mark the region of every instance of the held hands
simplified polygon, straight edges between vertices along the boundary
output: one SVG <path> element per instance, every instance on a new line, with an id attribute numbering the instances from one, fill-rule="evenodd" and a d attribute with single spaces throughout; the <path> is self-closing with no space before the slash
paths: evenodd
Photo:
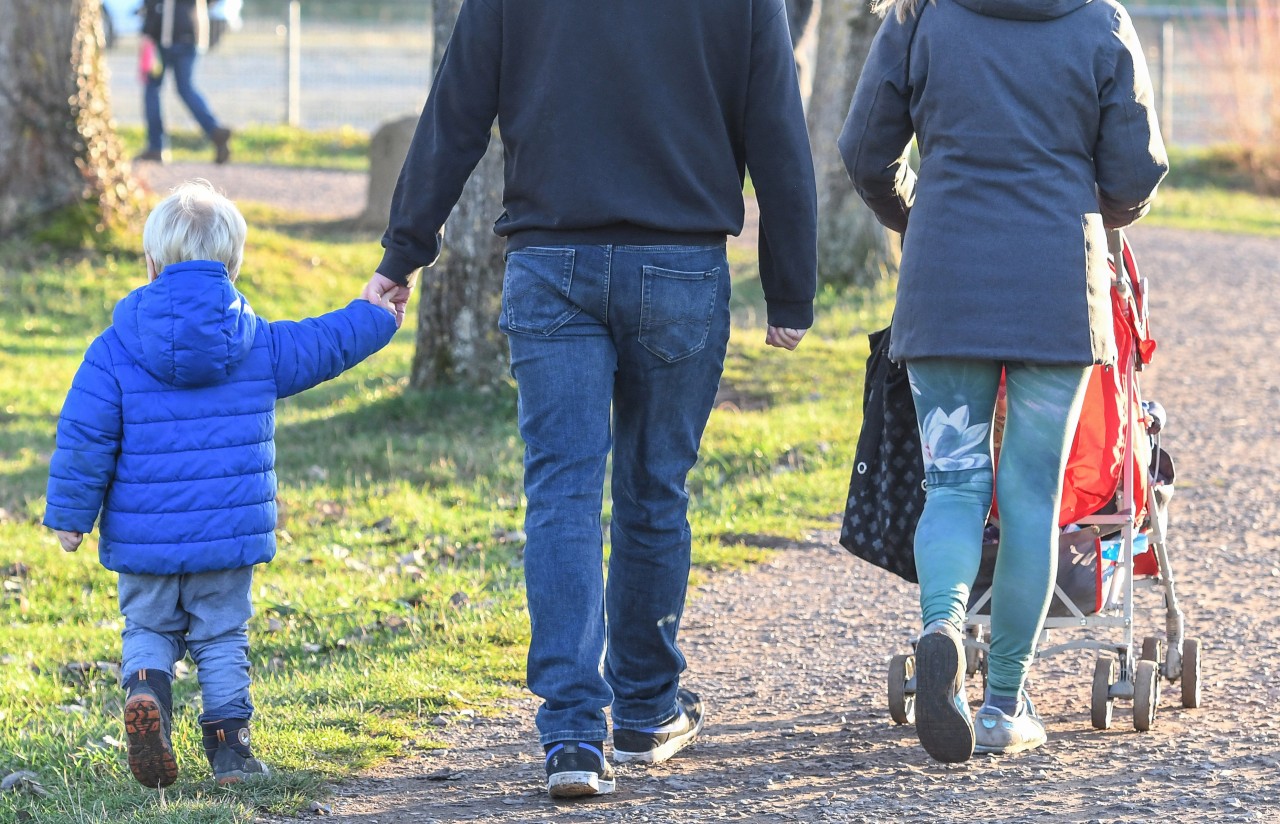
<path id="1" fill-rule="evenodd" d="M 54 530 L 64 551 L 69 552 L 76 552 L 83 540 L 83 534 L 79 532 L 74 532 L 59 530 Z"/>
<path id="2" fill-rule="evenodd" d="M 807 329 L 796 329 L 781 327 L 767 326 L 766 342 L 768 345 L 789 350 L 795 350 L 806 333 Z"/>
<path id="3" fill-rule="evenodd" d="M 363 300 L 382 306 L 394 314 L 397 328 L 401 327 L 404 319 L 408 301 L 412 291 L 412 285 L 401 285 L 376 272 L 364 288 L 360 296 Z"/>

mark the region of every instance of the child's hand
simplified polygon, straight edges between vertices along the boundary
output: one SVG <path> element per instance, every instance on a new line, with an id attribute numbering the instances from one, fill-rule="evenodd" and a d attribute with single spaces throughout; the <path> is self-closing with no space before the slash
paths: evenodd
<path id="1" fill-rule="evenodd" d="M 54 530 L 62 547 L 67 552 L 76 552 L 83 539 L 83 534 L 79 532 L 74 532 L 59 530 Z"/>
<path id="2" fill-rule="evenodd" d="M 362 292 L 361 298 L 386 308 L 395 316 L 397 328 L 401 326 L 404 319 L 408 301 L 412 290 L 412 286 L 401 285 L 375 272 Z"/>

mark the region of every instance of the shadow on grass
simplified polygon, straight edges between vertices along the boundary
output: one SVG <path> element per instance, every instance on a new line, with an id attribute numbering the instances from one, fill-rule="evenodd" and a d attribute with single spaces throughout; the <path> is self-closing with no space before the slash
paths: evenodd
<path id="1" fill-rule="evenodd" d="M 269 224 L 265 227 L 288 238 L 302 240 L 320 240 L 337 243 L 364 242 L 376 245 L 381 237 L 384 230 L 360 225 L 355 217 L 332 219 L 319 219 L 296 213 L 283 213 L 273 210 L 270 214 Z"/>
<path id="2" fill-rule="evenodd" d="M 485 393 L 447 389 L 426 393 L 410 391 L 370 402 L 363 402 L 348 411 L 308 421 L 278 425 L 276 436 L 278 475 L 285 484 L 305 483 L 308 479 L 327 478 L 375 483 L 399 480 L 433 486 L 492 476 L 500 483 L 519 465 L 520 451 L 514 388 Z M 56 419 L 0 413 L 0 454 L 13 456 L 26 447 L 53 453 Z M 48 469 L 48 454 L 41 461 L 0 474 L 0 507 L 14 511 L 45 492 Z M 286 402 L 312 412 L 337 404 L 354 392 L 350 385 L 323 385 Z M 392 379 L 373 379 L 365 386 L 380 386 Z"/>
<path id="3" fill-rule="evenodd" d="M 409 391 L 359 405 L 352 410 L 307 421 L 280 425 L 277 431 L 277 473 L 294 482 L 317 466 L 331 474 L 339 471 L 349 478 L 372 482 L 399 480 L 430 485 L 455 481 L 466 482 L 489 474 L 508 475 L 508 464 L 519 461 L 518 435 L 515 389 L 505 388 L 487 393 L 445 388 L 427 393 Z M 351 387 L 321 386 L 293 401 L 303 410 L 321 410 L 351 394 Z"/>
<path id="4" fill-rule="evenodd" d="M 1224 190 L 1257 193 L 1258 184 L 1244 166 L 1240 150 L 1227 146 L 1196 150 L 1172 150 L 1169 175 L 1163 186 L 1187 190 Z"/>

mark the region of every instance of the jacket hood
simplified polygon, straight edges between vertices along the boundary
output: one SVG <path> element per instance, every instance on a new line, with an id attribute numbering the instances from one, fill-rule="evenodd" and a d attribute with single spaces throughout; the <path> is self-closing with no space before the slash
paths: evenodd
<path id="1" fill-rule="evenodd" d="M 974 12 L 985 16 L 1016 20 L 1035 21 L 1054 19 L 1064 16 L 1088 4 L 1092 0 L 955 0 L 962 6 Z"/>
<path id="2" fill-rule="evenodd" d="M 251 350 L 254 334 L 254 313 L 244 297 L 234 287 L 223 263 L 197 260 L 167 266 L 154 281 L 133 291 L 118 303 L 113 314 L 113 325 L 126 349 L 145 370 L 165 383 L 178 387 L 195 387 L 214 384 L 226 379 Z"/>

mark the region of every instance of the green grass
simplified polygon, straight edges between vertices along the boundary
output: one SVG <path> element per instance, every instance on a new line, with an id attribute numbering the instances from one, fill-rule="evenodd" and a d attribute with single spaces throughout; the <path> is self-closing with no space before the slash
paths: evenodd
<path id="1" fill-rule="evenodd" d="M 279 405 L 280 554 L 257 574 L 251 629 L 257 747 L 278 773 L 265 783 L 234 790 L 216 789 L 207 778 L 194 723 L 200 703 L 193 673 L 176 680 L 175 742 L 183 772 L 163 798 L 133 783 L 121 751 L 120 694 L 109 665 L 118 660 L 120 624 L 112 575 L 96 563 L 94 537 L 76 555 L 63 554 L 39 521 L 57 411 L 86 345 L 109 321 L 111 306 L 144 278 L 135 235 L 93 253 L 55 257 L 15 241 L 0 245 L 0 737 L 0 773 L 34 771 L 50 796 L 0 795 L 0 822 L 249 822 L 259 810 L 285 816 L 326 794 L 326 787 L 388 757 L 438 746 L 438 719 L 460 724 L 522 690 L 527 623 L 519 564 L 522 535 L 521 449 L 512 386 L 485 393 L 411 391 L 405 380 L 413 346 L 412 319 L 389 348 L 335 381 Z M 735 250 L 734 329 L 719 406 L 707 428 L 701 460 L 690 477 L 696 577 L 759 560 L 772 548 L 833 525 L 843 503 L 856 430 L 867 332 L 887 323 L 891 284 L 865 295 L 819 294 L 819 323 L 795 353 L 765 347 L 763 305 L 753 260 Z M 352 298 L 380 255 L 375 238 L 245 205 L 252 232 L 241 286 L 262 316 L 283 318 L 317 314 Z M 1274 233 L 1276 200 L 1258 198 L 1214 156 L 1201 152 L 1174 156 L 1174 170 L 1148 223 Z M 325 139 L 302 135 L 288 156 L 323 163 Z"/>
<path id="2" fill-rule="evenodd" d="M 120 660 L 114 576 L 97 564 L 95 536 L 77 554 L 64 554 L 39 521 L 57 411 L 85 347 L 106 324 L 115 301 L 144 278 L 135 236 L 103 251 L 55 258 L 16 242 L 0 245 L 0 647 L 0 775 L 31 769 L 50 795 L 45 799 L 11 793 L 0 796 L 0 819 L 42 822 L 123 821 L 248 822 L 258 809 L 285 815 L 324 795 L 326 785 L 394 755 L 438 746 L 438 717 L 462 724 L 468 712 L 483 714 L 522 689 L 527 627 L 519 559 L 522 540 L 521 450 L 512 386 L 485 393 L 411 391 L 406 383 L 414 330 L 406 327 L 388 349 L 335 381 L 279 405 L 280 555 L 256 575 L 251 631 L 257 748 L 278 774 L 262 784 L 228 792 L 210 785 L 197 737 L 198 688 L 191 672 L 176 680 L 176 741 L 182 774 L 163 799 L 132 782 L 121 747 L 121 695 L 109 668 L 68 666 Z M 737 258 L 736 324 L 725 380 L 726 404 L 712 416 L 702 460 L 690 480 L 697 575 L 752 562 L 773 547 L 834 523 L 846 485 L 866 331 L 886 321 L 884 294 L 860 300 L 822 295 L 823 323 L 794 354 L 765 347 L 762 305 L 753 261 Z M 245 207 L 252 231 L 241 285 L 260 315 L 284 318 L 318 313 L 353 298 L 380 255 L 375 238 L 293 220 L 259 207 Z"/>
<path id="3" fill-rule="evenodd" d="M 369 135 L 349 127 L 323 131 L 308 131 L 286 126 L 255 125 L 237 129 L 232 138 L 231 146 L 236 164 L 319 168 L 349 171 L 368 171 Z M 209 162 L 212 158 L 212 146 L 202 133 L 194 131 L 178 131 L 169 133 L 172 160 Z M 146 145 L 145 127 L 139 126 L 118 126 L 117 130 L 128 156 L 132 157 L 144 150 Z"/>
<path id="4" fill-rule="evenodd" d="M 1170 174 L 1162 185 L 1152 210 L 1141 224 L 1174 228 L 1275 236 L 1280 235 L 1280 198 L 1254 193 L 1251 182 L 1233 161 L 1231 151 L 1225 147 L 1193 150 L 1175 150 L 1170 153 Z"/>

